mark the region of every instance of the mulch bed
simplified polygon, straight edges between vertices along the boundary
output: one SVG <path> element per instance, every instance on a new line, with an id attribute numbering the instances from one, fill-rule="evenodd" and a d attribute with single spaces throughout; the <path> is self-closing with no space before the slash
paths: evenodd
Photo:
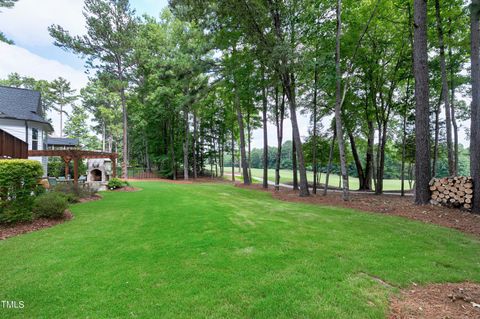
<path id="1" fill-rule="evenodd" d="M 456 229 L 473 235 L 480 236 L 480 215 L 475 214 L 457 209 L 428 205 L 419 206 L 414 204 L 412 196 L 403 197 L 396 195 L 375 195 L 371 193 L 359 194 L 350 194 L 350 201 L 342 201 L 341 193 L 337 192 L 329 192 L 325 197 L 321 193 L 307 197 L 299 197 L 297 191 L 282 188 L 276 193 L 271 186 L 268 190 L 263 189 L 261 185 L 252 185 L 246 186 L 237 182 L 235 186 L 267 191 L 271 193 L 274 198 L 286 201 L 307 203 L 331 206 L 337 206 L 369 212 L 400 216 L 406 218 Z"/>
<path id="2" fill-rule="evenodd" d="M 52 219 L 40 218 L 33 221 L 32 222 L 20 223 L 9 225 L 0 225 L 0 240 L 4 240 L 11 237 L 39 230 L 46 228 L 52 227 L 70 220 L 74 218 L 73 214 L 67 209 L 64 213 L 63 217 L 58 219 Z M 95 194 L 87 198 L 83 198 L 79 199 L 79 203 L 83 203 L 102 199 L 102 196 Z"/>
<path id="3" fill-rule="evenodd" d="M 421 287 L 413 286 L 401 292 L 401 294 L 391 300 L 389 318 L 394 319 L 427 318 L 425 319 L 442 318 L 475 319 L 480 318 L 480 285 L 472 283 L 451 283 L 447 284 L 433 284 Z"/>
<path id="4" fill-rule="evenodd" d="M 28 223 L 21 223 L 10 225 L 0 225 L 0 240 L 4 240 L 11 237 L 39 230 L 46 228 L 52 227 L 58 224 L 60 224 L 73 219 L 73 214 L 68 210 L 66 210 L 62 218 L 58 219 L 52 219 L 40 218 Z"/>

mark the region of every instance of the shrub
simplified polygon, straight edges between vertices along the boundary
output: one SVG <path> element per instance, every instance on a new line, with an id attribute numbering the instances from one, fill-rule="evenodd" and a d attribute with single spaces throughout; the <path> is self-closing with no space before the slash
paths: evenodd
<path id="1" fill-rule="evenodd" d="M 79 202 L 79 199 L 84 198 L 88 198 L 94 195 L 98 190 L 87 184 L 83 185 L 84 186 L 80 185 L 76 187 L 70 183 L 59 183 L 52 191 L 59 193 L 64 194 L 64 195 L 69 203 L 75 203 Z"/>
<path id="2" fill-rule="evenodd" d="M 67 198 L 64 194 L 55 192 L 48 192 L 38 197 L 34 200 L 33 209 L 32 208 L 35 217 L 41 217 L 54 219 L 61 218 L 64 212 L 68 206 Z"/>
<path id="3" fill-rule="evenodd" d="M 129 185 L 130 184 L 126 181 L 122 180 L 118 178 L 114 178 L 110 179 L 107 185 L 108 188 L 112 190 L 115 189 L 124 187 Z"/>
<path id="4" fill-rule="evenodd" d="M 0 223 L 7 224 L 11 223 L 24 222 L 28 222 L 33 220 L 33 215 L 31 209 L 20 204 L 16 202 L 14 202 L 4 208 L 3 209 L 0 215 Z"/>
<path id="5" fill-rule="evenodd" d="M 19 159 L 9 159 L 7 160 L 0 160 L 0 223 L 11 223 L 15 222 L 28 221 L 32 219 L 31 210 L 33 203 L 36 194 L 40 194 L 43 188 L 37 184 L 43 173 L 43 169 L 39 161 Z"/>
<path id="6" fill-rule="evenodd" d="M 76 188 L 73 184 L 67 183 L 59 183 L 61 184 L 57 184 L 53 189 L 53 193 L 54 192 L 61 194 L 62 194 L 69 203 L 76 203 L 78 202 L 80 198 L 78 188 Z"/>

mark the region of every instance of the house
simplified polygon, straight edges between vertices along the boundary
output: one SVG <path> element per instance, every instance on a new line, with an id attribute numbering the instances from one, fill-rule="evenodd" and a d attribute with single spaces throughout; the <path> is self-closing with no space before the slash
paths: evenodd
<path id="1" fill-rule="evenodd" d="M 53 127 L 43 116 L 43 112 L 41 104 L 41 94 L 33 90 L 0 86 L 0 129 L 28 144 L 28 150 L 44 150 L 48 148 L 46 143 L 48 134 L 53 132 Z M 29 159 L 36 160 L 42 164 L 45 176 L 47 173 L 48 157 L 43 156 L 41 157 L 29 157 Z"/>
<path id="2" fill-rule="evenodd" d="M 48 150 L 58 150 L 77 149 L 79 146 L 79 139 L 77 138 L 54 137 L 53 137 L 48 136 L 46 142 Z"/>

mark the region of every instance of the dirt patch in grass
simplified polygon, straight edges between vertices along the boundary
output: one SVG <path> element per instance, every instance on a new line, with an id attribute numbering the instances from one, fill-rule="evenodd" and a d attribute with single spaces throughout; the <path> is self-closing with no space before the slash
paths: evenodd
<path id="1" fill-rule="evenodd" d="M 99 194 L 95 194 L 91 196 L 86 198 L 81 198 L 77 201 L 80 203 L 84 203 L 87 202 L 94 201 L 102 199 L 102 196 L 98 195 Z"/>
<path id="2" fill-rule="evenodd" d="M 117 188 L 110 191 L 117 192 L 135 192 L 140 191 L 143 189 L 130 186 L 124 186 L 126 187 Z"/>
<path id="3" fill-rule="evenodd" d="M 0 240 L 4 240 L 11 237 L 51 227 L 65 222 L 69 220 L 73 219 L 73 215 L 68 209 L 64 213 L 62 218 L 56 219 L 49 219 L 43 218 L 37 219 L 31 222 L 25 223 L 21 223 L 10 225 L 0 225 Z"/>
<path id="4" fill-rule="evenodd" d="M 329 192 L 325 197 L 321 193 L 307 197 L 299 197 L 297 191 L 282 188 L 277 192 L 271 187 L 267 190 L 263 189 L 261 185 L 254 185 L 246 186 L 237 182 L 236 186 L 241 187 L 267 191 L 271 193 L 273 197 L 285 201 L 306 203 L 351 208 L 367 212 L 372 212 L 390 215 L 394 215 L 433 224 L 456 229 L 473 235 L 480 236 L 480 215 L 474 214 L 458 209 L 427 205 L 418 206 L 414 204 L 412 196 L 404 197 L 397 195 L 376 195 L 371 193 L 351 194 L 349 201 L 343 201 L 340 192 Z"/>
<path id="5" fill-rule="evenodd" d="M 441 318 L 476 319 L 480 318 L 480 285 L 472 283 L 458 283 L 450 284 L 434 284 L 420 287 L 418 286 L 413 286 L 402 291 L 400 295 L 391 300 L 389 319 L 395 319 L 425 318 L 426 319 Z"/>

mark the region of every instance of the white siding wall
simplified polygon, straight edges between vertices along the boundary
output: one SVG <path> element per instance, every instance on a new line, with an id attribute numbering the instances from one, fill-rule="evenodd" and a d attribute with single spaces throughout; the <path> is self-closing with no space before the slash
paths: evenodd
<path id="1" fill-rule="evenodd" d="M 32 136 L 33 130 L 34 128 L 38 130 L 38 150 L 43 150 L 44 148 L 45 136 L 46 134 L 44 132 L 43 125 L 35 122 L 28 122 L 28 145 L 29 143 L 28 149 L 32 151 Z M 29 157 L 29 159 L 39 161 L 42 165 L 44 172 L 44 176 L 48 175 L 47 174 L 48 166 L 48 157 L 43 156 L 45 157 Z"/>
<path id="2" fill-rule="evenodd" d="M 21 120 L 7 119 L 0 119 L 0 129 L 1 129 L 25 142 L 26 140 L 26 136 L 25 132 L 26 130 L 25 125 L 25 121 Z M 34 122 L 28 122 L 28 149 L 32 151 L 32 128 L 36 128 L 38 131 L 38 150 L 43 150 L 45 134 L 44 133 L 44 125 Z M 44 171 L 44 175 L 47 176 L 48 162 L 48 157 L 29 157 L 29 159 L 38 161 L 42 164 Z"/>
<path id="3" fill-rule="evenodd" d="M 25 121 L 20 120 L 6 119 L 0 119 L 0 129 L 1 129 L 10 134 L 25 142 L 26 141 L 25 126 Z"/>

